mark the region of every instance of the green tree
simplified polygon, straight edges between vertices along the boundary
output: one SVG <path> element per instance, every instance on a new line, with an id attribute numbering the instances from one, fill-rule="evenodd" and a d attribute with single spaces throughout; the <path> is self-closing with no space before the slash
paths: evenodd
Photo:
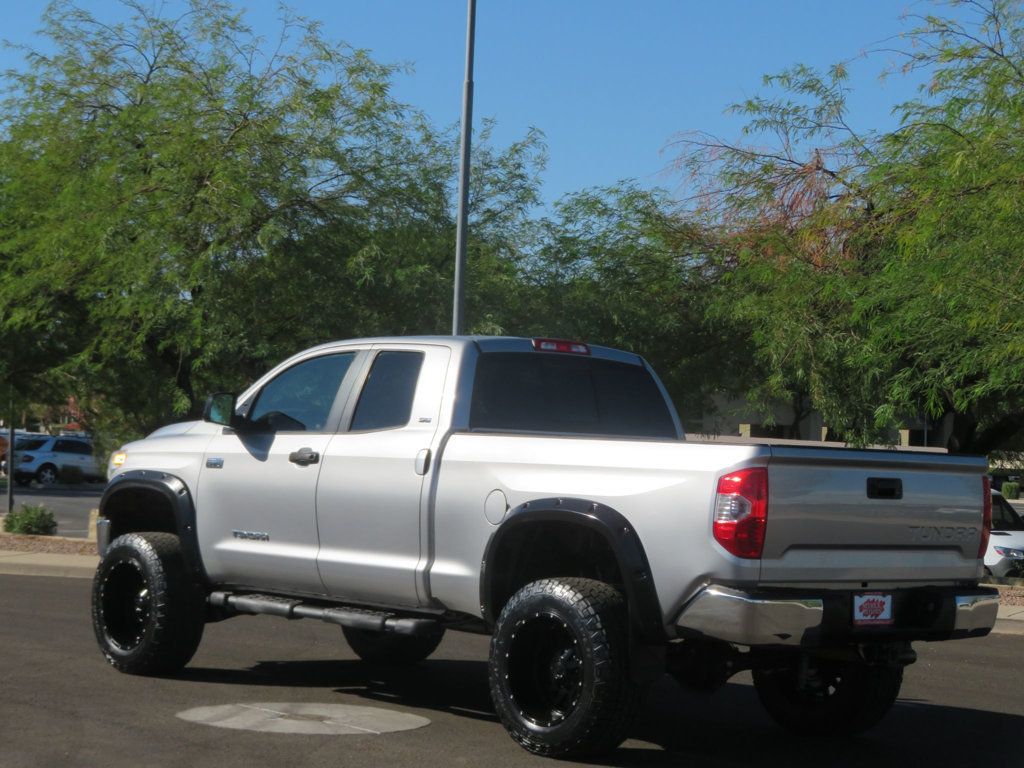
<path id="1" fill-rule="evenodd" d="M 713 313 L 731 320 L 755 344 L 752 401 L 764 405 L 775 399 L 808 399 L 840 434 L 851 440 L 880 440 L 902 421 L 922 414 L 952 423 L 951 450 L 983 453 L 1011 442 L 1024 424 L 1024 356 L 1020 355 L 1022 297 L 1020 194 L 1024 22 L 1018 4 L 998 1 L 962 4 L 976 15 L 961 22 L 926 15 L 907 36 L 907 69 L 927 71 L 931 79 L 918 98 L 898 108 L 902 126 L 886 135 L 859 134 L 849 126 L 845 67 L 837 66 L 824 75 L 801 66 L 765 80 L 776 92 L 733 107 L 748 120 L 745 143 L 729 143 L 700 134 L 682 138 L 680 164 L 698 181 L 687 219 L 704 228 L 709 269 L 715 272 Z"/>
<path id="2" fill-rule="evenodd" d="M 611 187 L 592 189 L 568 195 L 554 206 L 553 215 L 540 223 L 539 244 L 525 266 L 524 279 L 529 290 L 520 305 L 524 312 L 516 331 L 528 335 L 562 336 L 635 351 L 651 361 L 684 417 L 713 409 L 712 394 L 738 390 L 725 376 L 726 363 L 740 347 L 722 332 L 721 325 L 707 315 L 708 306 L 701 243 L 689 226 L 681 226 L 672 214 L 673 204 L 664 192 L 644 190 L 627 181 Z"/>
<path id="3" fill-rule="evenodd" d="M 180 18 L 165 17 L 132 0 L 125 21 L 110 24 L 67 2 L 55 2 L 42 17 L 53 53 L 27 52 L 27 69 L 9 73 L 0 153 L 0 333 L 18 343 L 0 363 L 0 375 L 33 393 L 46 381 L 62 393 L 76 392 L 98 428 L 143 432 L 173 414 L 195 413 L 207 388 L 241 386 L 284 355 L 311 343 L 360 334 L 443 331 L 448 324 L 454 231 L 451 209 L 456 151 L 454 132 L 436 130 L 415 110 L 394 102 L 389 92 L 394 68 L 374 62 L 365 51 L 327 40 L 315 22 L 287 15 L 278 39 L 266 45 L 228 3 L 193 0 Z M 543 138 L 535 133 L 501 151 L 481 137 L 474 180 L 474 286 L 469 305 L 485 323 L 484 310 L 514 275 L 520 240 L 514 232 L 537 199 L 537 174 L 543 163 Z"/>

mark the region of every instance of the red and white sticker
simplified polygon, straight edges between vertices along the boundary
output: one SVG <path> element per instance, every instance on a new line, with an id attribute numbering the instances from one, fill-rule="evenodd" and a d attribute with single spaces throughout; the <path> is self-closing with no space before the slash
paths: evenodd
<path id="1" fill-rule="evenodd" d="M 853 604 L 853 621 L 855 625 L 881 625 L 893 623 L 893 607 L 891 594 L 875 593 L 854 595 Z"/>

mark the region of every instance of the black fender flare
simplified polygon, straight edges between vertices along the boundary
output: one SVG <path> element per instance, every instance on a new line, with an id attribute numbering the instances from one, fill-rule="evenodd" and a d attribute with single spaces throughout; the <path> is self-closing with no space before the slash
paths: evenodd
<path id="1" fill-rule="evenodd" d="M 581 526 L 597 533 L 610 547 L 618 563 L 629 607 L 631 624 L 638 637 L 646 643 L 663 644 L 667 639 L 654 581 L 645 551 L 638 535 L 627 519 L 616 510 L 598 502 L 576 498 L 543 498 L 524 503 L 511 510 L 489 539 L 481 567 L 481 604 L 484 621 L 492 628 L 497 620 L 497 611 L 491 598 L 495 578 L 494 569 L 488 567 L 500 550 L 504 538 L 511 532 L 524 526 L 546 522 L 558 522 Z"/>
<path id="2" fill-rule="evenodd" d="M 110 480 L 100 500 L 99 513 L 101 521 L 106 520 L 108 526 L 115 523 L 116 512 L 111 513 L 110 506 L 112 501 L 125 492 L 136 491 L 156 492 L 167 501 L 173 517 L 173 527 L 181 542 L 181 550 L 187 571 L 204 584 L 209 583 L 201 558 L 196 528 L 196 518 L 195 507 L 187 485 L 181 478 L 167 473 L 149 470 L 130 470 L 116 476 Z"/>

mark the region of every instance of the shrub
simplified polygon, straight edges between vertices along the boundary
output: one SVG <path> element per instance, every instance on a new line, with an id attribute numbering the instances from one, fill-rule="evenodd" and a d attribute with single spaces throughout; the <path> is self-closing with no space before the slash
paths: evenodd
<path id="1" fill-rule="evenodd" d="M 58 476 L 58 480 L 62 483 L 74 485 L 83 483 L 85 479 L 84 473 L 80 467 L 75 465 L 62 465 L 59 470 Z"/>
<path id="2" fill-rule="evenodd" d="M 1007 481 L 1002 484 L 1001 492 L 1004 497 L 1008 499 L 1019 499 L 1020 495 L 1020 482 L 1011 482 Z"/>
<path id="3" fill-rule="evenodd" d="M 5 517 L 4 530 L 9 533 L 37 535 L 54 535 L 57 530 L 57 524 L 51 512 L 43 505 L 22 504 L 19 510 L 13 511 Z"/>

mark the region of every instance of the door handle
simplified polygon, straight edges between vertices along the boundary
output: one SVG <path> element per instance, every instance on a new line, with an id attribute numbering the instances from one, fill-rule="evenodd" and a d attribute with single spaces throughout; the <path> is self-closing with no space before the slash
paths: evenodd
<path id="1" fill-rule="evenodd" d="M 301 466 L 305 466 L 318 463 L 319 459 L 319 453 L 309 448 L 302 448 L 297 451 L 293 452 L 289 455 L 289 461 Z"/>
<path id="2" fill-rule="evenodd" d="M 431 454 L 430 449 L 422 449 L 417 456 L 415 464 L 415 470 L 418 475 L 424 475 L 428 472 L 430 464 Z"/>

